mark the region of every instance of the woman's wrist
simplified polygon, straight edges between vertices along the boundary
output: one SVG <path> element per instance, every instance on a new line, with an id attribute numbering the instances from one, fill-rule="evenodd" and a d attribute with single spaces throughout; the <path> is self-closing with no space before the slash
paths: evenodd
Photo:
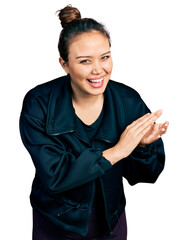
<path id="1" fill-rule="evenodd" d="M 122 159 L 126 157 L 124 155 L 123 157 L 122 151 L 119 151 L 117 145 L 113 147 L 104 151 L 103 152 L 103 157 L 110 161 L 112 165 L 113 165 Z"/>
<path id="2" fill-rule="evenodd" d="M 109 161 L 110 161 L 110 162 L 113 166 L 118 160 L 116 156 L 115 158 L 115 155 L 114 148 L 109 148 L 111 149 L 108 149 L 104 151 L 103 152 L 103 157 Z"/>

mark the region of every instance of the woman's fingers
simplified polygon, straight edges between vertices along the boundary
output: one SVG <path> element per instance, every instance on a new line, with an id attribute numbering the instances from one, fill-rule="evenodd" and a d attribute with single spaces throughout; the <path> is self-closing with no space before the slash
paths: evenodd
<path id="1" fill-rule="evenodd" d="M 133 124 L 129 125 L 131 129 L 132 128 L 134 127 L 135 129 L 140 127 L 143 123 L 145 123 L 154 116 L 154 113 L 148 113 L 146 114 L 132 123 Z"/>
<path id="2" fill-rule="evenodd" d="M 142 123 L 137 129 L 137 133 L 139 137 L 140 138 L 141 138 L 150 130 L 152 126 L 154 121 L 153 118 L 154 120 L 154 115 L 152 114 L 149 119 L 147 119 L 143 122 Z"/>
<path id="3" fill-rule="evenodd" d="M 140 143 L 143 144 L 149 144 L 155 141 L 160 138 L 163 134 L 165 134 L 168 128 L 169 124 L 169 123 L 167 120 L 165 123 L 159 124 L 153 124 L 151 130 L 148 131 L 145 136 L 141 139 Z"/>
<path id="4" fill-rule="evenodd" d="M 153 126 L 155 128 L 153 123 L 161 116 L 163 111 L 160 109 L 154 113 L 148 114 L 143 117 L 139 119 L 138 118 L 138 122 L 133 126 L 137 128 L 136 130 L 139 138 L 141 139 L 150 131 Z M 157 139 L 160 136 L 166 132 L 168 125 L 168 123 L 166 122 L 160 126 L 162 127 L 160 128 L 156 128 L 156 131 L 152 131 L 148 137 L 152 139 L 153 138 Z"/>
<path id="5" fill-rule="evenodd" d="M 162 115 L 163 111 L 162 109 L 159 110 L 154 113 L 154 121 L 155 121 Z"/>
<path id="6" fill-rule="evenodd" d="M 153 114 L 149 113 L 146 114 L 140 118 L 136 120 L 129 125 L 127 127 L 124 131 L 121 136 L 124 137 L 127 133 L 127 131 L 130 131 L 136 134 L 134 135 L 137 135 L 137 128 L 142 124 L 147 121 L 151 118 Z"/>
<path id="7" fill-rule="evenodd" d="M 138 134 L 140 141 L 148 132 L 149 130 L 150 132 L 152 121 L 151 123 L 142 129 L 139 130 L 141 130 Z"/>
<path id="8" fill-rule="evenodd" d="M 161 135 L 165 134 L 168 128 L 169 124 L 169 122 L 168 121 L 164 122 L 166 123 L 160 124 L 160 135 Z"/>
<path id="9" fill-rule="evenodd" d="M 154 123 L 162 114 L 162 110 L 159 110 L 154 113 L 149 113 L 136 120 L 128 126 L 127 127 L 121 135 L 119 141 L 116 145 L 116 149 L 121 155 L 125 157 L 129 155 L 135 148 L 139 143 L 142 145 L 148 144 L 153 142 L 157 140 L 160 136 L 161 135 L 165 133 L 168 127 L 168 122 L 163 123 L 165 124 L 154 124 Z"/>
<path id="10" fill-rule="evenodd" d="M 153 117 L 153 122 L 154 122 L 161 116 L 163 111 L 161 109 L 159 110 L 154 113 L 148 113 L 144 115 L 138 119 L 133 122 L 130 126 L 131 127 L 137 126 L 138 127 L 147 121 L 152 117 Z"/>
<path id="11" fill-rule="evenodd" d="M 145 135 L 150 128 L 153 123 L 161 116 L 163 111 L 161 109 L 159 110 L 154 113 L 144 115 L 144 117 L 141 117 L 138 121 L 135 126 L 137 127 L 138 134 L 144 135 L 142 134 L 145 133 Z M 163 125 L 163 131 L 165 127 Z"/>

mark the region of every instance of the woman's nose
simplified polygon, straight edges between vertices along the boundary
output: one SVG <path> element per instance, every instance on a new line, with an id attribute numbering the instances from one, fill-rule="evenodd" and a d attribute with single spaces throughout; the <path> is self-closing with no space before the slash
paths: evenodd
<path id="1" fill-rule="evenodd" d="M 93 64 L 92 73 L 95 74 L 101 74 L 103 70 L 102 71 L 102 66 L 100 62 L 96 62 Z"/>

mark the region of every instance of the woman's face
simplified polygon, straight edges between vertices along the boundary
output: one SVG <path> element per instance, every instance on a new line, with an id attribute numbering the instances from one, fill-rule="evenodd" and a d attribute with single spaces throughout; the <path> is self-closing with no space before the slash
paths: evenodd
<path id="1" fill-rule="evenodd" d="M 66 73 L 70 74 L 71 80 L 71 84 L 73 91 L 73 93 L 80 96 L 99 95 L 104 93 L 106 87 L 111 75 L 113 65 L 111 55 L 109 42 L 108 38 L 101 33 L 97 31 L 93 31 L 88 33 L 83 33 L 75 37 L 71 42 L 69 46 L 68 63 L 64 62 L 62 58 L 60 58 L 60 62 Z"/>

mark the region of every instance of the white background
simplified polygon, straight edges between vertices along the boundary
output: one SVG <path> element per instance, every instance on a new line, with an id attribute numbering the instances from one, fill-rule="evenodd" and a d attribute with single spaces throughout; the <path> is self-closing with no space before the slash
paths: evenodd
<path id="1" fill-rule="evenodd" d="M 188 6 L 186 0 L 139 0 L 113 1 L 97 0 L 93 1 L 83 0 L 77 1 L 49 0 L 15 1 L 6 0 L 0 7 L 0 42 L 0 58 L 1 76 L 0 101 L 1 153 L 0 196 L 1 239 L 17 239 L 22 240 L 31 239 L 32 225 L 32 213 L 29 201 L 30 188 L 34 173 L 34 168 L 29 155 L 22 144 L 19 134 L 19 127 L 18 122 L 23 98 L 26 92 L 36 85 L 53 79 L 65 74 L 58 63 L 57 41 L 61 27 L 55 12 L 70 3 L 79 8 L 83 17 L 92 17 L 106 25 L 111 34 L 112 42 L 112 53 L 114 64 L 112 79 L 129 85 L 137 90 L 152 111 L 162 108 L 164 112 L 161 121 L 170 120 L 169 132 L 163 138 L 166 150 L 166 165 L 165 169 L 155 184 L 140 184 L 130 187 L 125 180 L 125 191 L 127 199 L 128 240 L 179 240 L 188 240 L 187 224 L 188 220 L 188 197 L 187 190 L 188 179 L 187 175 L 188 167 L 187 118 L 188 120 L 187 107 L 188 99 L 187 95 L 188 65 Z"/>

